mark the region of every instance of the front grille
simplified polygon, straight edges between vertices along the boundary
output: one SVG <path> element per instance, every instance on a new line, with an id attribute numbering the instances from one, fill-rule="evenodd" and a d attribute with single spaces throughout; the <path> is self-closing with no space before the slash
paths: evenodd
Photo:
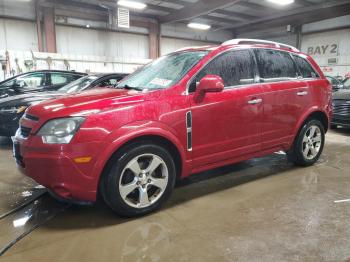
<path id="1" fill-rule="evenodd" d="M 39 118 L 37 117 L 26 113 L 25 116 L 25 118 L 33 121 L 39 121 Z"/>
<path id="2" fill-rule="evenodd" d="M 350 125 L 350 117 L 349 119 L 341 118 L 333 117 L 332 122 L 333 123 L 335 123 L 340 125 L 344 124 L 342 125 Z"/>
<path id="3" fill-rule="evenodd" d="M 20 129 L 20 133 L 23 138 L 25 138 L 29 137 L 30 134 L 32 129 L 27 127 L 21 126 Z"/>
<path id="4" fill-rule="evenodd" d="M 333 111 L 334 114 L 345 115 L 350 115 L 350 101 L 344 100 L 334 100 Z"/>

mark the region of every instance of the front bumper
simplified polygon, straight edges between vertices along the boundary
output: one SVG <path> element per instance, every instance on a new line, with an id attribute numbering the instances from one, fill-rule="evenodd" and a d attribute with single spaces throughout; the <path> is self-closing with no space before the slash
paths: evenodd
<path id="1" fill-rule="evenodd" d="M 19 170 L 24 174 L 50 190 L 61 198 L 72 201 L 79 202 L 96 202 L 97 187 L 99 178 L 92 175 L 97 156 L 95 154 L 89 163 L 79 164 L 75 163 L 74 158 L 79 157 L 86 156 L 87 154 L 95 152 L 98 147 L 98 142 L 94 142 L 74 145 L 70 144 L 66 145 L 46 145 L 41 142 L 41 138 L 37 136 L 32 136 L 28 139 L 23 139 L 18 134 L 13 138 L 14 144 L 14 154 Z"/>
<path id="2" fill-rule="evenodd" d="M 346 115 L 334 114 L 333 115 L 331 122 L 332 125 L 340 125 L 346 127 L 350 127 L 350 114 Z"/>
<path id="3" fill-rule="evenodd" d="M 23 114 L 11 113 L 0 113 L 0 136 L 5 136 L 9 137 L 15 135 L 17 128 L 18 130 L 19 125 L 19 121 Z"/>

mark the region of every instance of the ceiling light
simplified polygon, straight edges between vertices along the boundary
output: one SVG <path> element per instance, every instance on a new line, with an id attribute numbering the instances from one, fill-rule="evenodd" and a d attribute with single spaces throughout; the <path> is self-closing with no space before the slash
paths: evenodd
<path id="1" fill-rule="evenodd" d="M 211 26 L 209 25 L 197 23 L 189 23 L 187 26 L 190 28 L 202 30 L 207 30 L 211 28 Z"/>
<path id="2" fill-rule="evenodd" d="M 270 2 L 275 3 L 273 4 L 284 5 L 288 5 L 294 3 L 294 0 L 267 0 Z"/>
<path id="3" fill-rule="evenodd" d="M 131 8 L 134 9 L 138 9 L 140 10 L 146 8 L 147 5 L 143 3 L 139 2 L 123 0 L 119 0 L 121 1 L 118 1 L 118 5 L 125 7 Z"/>

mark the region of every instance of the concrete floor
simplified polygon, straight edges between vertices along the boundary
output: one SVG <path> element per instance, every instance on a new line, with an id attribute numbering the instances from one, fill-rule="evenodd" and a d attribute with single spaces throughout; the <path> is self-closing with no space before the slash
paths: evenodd
<path id="1" fill-rule="evenodd" d="M 142 218 L 134 219 L 122 219 L 114 215 L 103 205 L 88 207 L 67 206 L 53 201 L 40 187 L 17 172 L 11 157 L 10 145 L 3 140 L 0 146 L 0 217 L 19 206 L 18 210 L 0 219 L 0 249 L 9 248 L 0 259 L 2 261 L 180 261 L 348 261 L 350 257 L 350 202 L 346 201 L 350 196 L 350 130 L 336 130 L 328 133 L 324 154 L 316 165 L 308 168 L 299 168 L 287 163 L 285 156 L 280 153 L 199 174 L 184 181 L 175 190 L 169 202 L 158 212 Z M 13 241 L 24 236 L 20 241 Z"/>

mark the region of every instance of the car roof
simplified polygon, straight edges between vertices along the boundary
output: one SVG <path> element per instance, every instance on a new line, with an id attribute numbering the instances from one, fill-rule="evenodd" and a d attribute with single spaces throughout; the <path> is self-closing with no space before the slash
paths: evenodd
<path id="1" fill-rule="evenodd" d="M 34 71 L 30 71 L 15 75 L 1 81 L 0 80 L 0 85 L 6 82 L 16 78 L 20 76 L 22 76 L 31 73 L 66 73 L 70 74 L 84 76 L 88 74 L 86 73 L 78 72 L 74 71 L 60 70 L 32 70 Z"/>
<path id="2" fill-rule="evenodd" d="M 36 70 L 32 71 L 29 71 L 22 74 L 33 73 L 38 72 L 53 73 L 67 73 L 72 74 L 87 75 L 87 73 L 73 71 L 63 70 Z"/>

